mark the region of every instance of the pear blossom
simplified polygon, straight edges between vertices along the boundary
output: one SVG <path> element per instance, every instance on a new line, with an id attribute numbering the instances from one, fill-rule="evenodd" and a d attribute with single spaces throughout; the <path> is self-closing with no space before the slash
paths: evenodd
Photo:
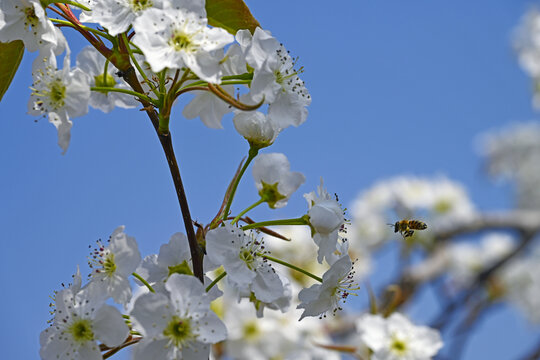
<path id="1" fill-rule="evenodd" d="M 134 238 L 126 235 L 124 232 L 124 226 L 119 226 L 112 234 L 109 239 L 109 243 L 106 247 L 99 240 L 96 248 L 92 252 L 89 264 L 93 270 L 91 274 L 92 278 L 89 286 L 97 289 L 112 297 L 115 302 L 120 304 L 127 305 L 132 295 L 131 288 L 128 278 L 138 266 L 141 261 L 141 256 Z"/>
<path id="2" fill-rule="evenodd" d="M 308 112 L 305 107 L 310 105 L 311 97 L 303 82 L 298 75 L 301 71 L 295 69 L 296 61 L 288 53 L 284 46 L 264 30 L 257 28 L 251 38 L 244 32 L 237 34 L 237 38 L 244 49 L 248 64 L 254 68 L 254 73 L 248 98 L 257 103 L 263 99 L 269 105 L 268 116 L 273 119 L 278 126 L 283 129 L 291 125 L 298 126 L 306 120 Z"/>
<path id="3" fill-rule="evenodd" d="M 8 42 L 19 39 L 22 40 L 26 49 L 32 52 L 48 47 L 55 47 L 59 42 L 63 41 L 63 36 L 61 32 L 56 29 L 52 23 L 47 17 L 45 10 L 39 1 L 35 0 L 2 0 L 0 3 L 0 42 Z"/>
<path id="4" fill-rule="evenodd" d="M 287 277 L 283 275 L 278 272 L 276 272 L 279 278 L 283 285 L 283 291 L 278 298 L 272 301 L 268 302 L 262 301 L 256 297 L 256 296 L 251 290 L 250 286 L 243 287 L 245 288 L 238 287 L 238 296 L 240 302 L 243 299 L 248 299 L 254 306 L 258 318 L 263 318 L 264 314 L 264 309 L 279 310 L 284 313 L 287 312 L 291 304 L 292 298 L 292 286 L 290 281 Z"/>
<path id="5" fill-rule="evenodd" d="M 133 357 L 135 360 L 160 359 L 179 359 L 190 360 L 207 359 L 210 351 L 210 344 L 216 343 L 225 339 L 228 334 L 224 324 L 210 308 L 210 299 L 206 294 L 203 286 L 198 279 L 193 276 L 175 273 L 170 276 L 165 286 L 169 294 L 159 293 L 147 293 L 140 296 L 135 302 L 131 315 L 135 320 L 137 329 L 141 332 L 143 338 L 136 347 Z"/>
<path id="6" fill-rule="evenodd" d="M 409 320 L 399 313 L 394 313 L 386 319 L 379 315 L 366 314 L 356 321 L 356 327 L 364 344 L 372 351 L 371 360 L 428 360 L 437 354 L 443 345 L 440 335 L 438 331 L 424 326 L 414 326 Z"/>
<path id="7" fill-rule="evenodd" d="M 93 46 L 87 46 L 77 55 L 77 66 L 90 77 L 90 87 L 115 87 L 123 89 L 130 89 L 126 82 L 116 76 L 115 74 L 118 70 L 112 64 L 108 64 L 107 73 L 104 74 L 106 60 Z M 128 108 L 136 107 L 138 103 L 133 96 L 116 92 L 106 92 L 92 91 L 89 101 L 89 105 L 106 113 L 112 111 L 115 107 Z"/>
<path id="8" fill-rule="evenodd" d="M 278 40 L 271 35 L 270 31 L 262 29 L 258 26 L 252 36 L 250 30 L 243 29 L 238 31 L 235 37 L 245 56 L 247 63 L 256 70 L 260 70 L 264 65 L 268 57 L 274 55 L 280 48 L 280 44 Z"/>
<path id="9" fill-rule="evenodd" d="M 271 303 L 284 296 L 285 290 L 284 286 L 280 278 L 272 267 L 264 257 L 266 253 L 263 241 L 258 240 L 251 234 L 246 234 L 240 229 L 227 224 L 226 225 L 209 231 L 206 236 L 206 248 L 208 260 L 215 264 L 222 264 L 227 274 L 227 280 L 233 287 L 245 293 L 247 289 L 254 294 L 257 300 L 262 302 Z"/>
<path id="10" fill-rule="evenodd" d="M 315 344 L 331 343 L 331 341 L 325 330 L 327 323 L 318 319 L 306 319 L 300 323 L 296 320 L 299 316 L 299 310 L 293 308 L 285 313 L 275 312 L 267 312 L 264 318 L 257 318 L 255 312 L 246 302 L 236 303 L 227 303 L 224 317 L 224 321 L 230 332 L 226 344 L 226 355 L 237 360 L 263 360 L 272 359 L 295 360 L 338 360 L 342 358 L 339 353 L 321 348 Z"/>
<path id="11" fill-rule="evenodd" d="M 340 303 L 345 301 L 350 294 L 359 289 L 358 285 L 354 281 L 354 276 L 353 265 L 348 255 L 345 255 L 334 263 L 323 275 L 321 284 L 315 284 L 300 291 L 297 298 L 302 302 L 296 307 L 304 310 L 300 318 L 300 321 L 307 316 L 313 316 L 326 317 L 326 314 L 329 310 L 334 316 L 337 311 L 342 309 Z"/>
<path id="12" fill-rule="evenodd" d="M 480 138 L 481 154 L 486 157 L 488 171 L 492 177 L 515 182 L 517 194 L 517 206 L 521 209 L 540 209 L 540 172 L 537 165 L 540 161 L 540 125 L 536 122 L 512 124 L 498 131 L 493 131 L 485 134 Z"/>
<path id="13" fill-rule="evenodd" d="M 207 19 L 195 13 L 181 9 L 149 9 L 134 21 L 133 26 L 136 32 L 133 42 L 142 50 L 153 71 L 157 72 L 166 68 L 177 69 L 187 67 L 203 80 L 214 83 L 220 83 L 221 72 L 219 64 L 220 59 L 214 56 L 212 52 L 222 48 L 233 41 L 234 37 L 221 28 L 207 28 Z"/>
<path id="14" fill-rule="evenodd" d="M 280 153 L 271 153 L 267 154 L 260 154 L 254 159 L 252 171 L 259 194 L 264 201 L 267 202 L 270 208 L 280 208 L 286 205 L 289 198 L 305 180 L 305 176 L 298 172 L 291 172 L 289 162 L 285 155 Z"/>
<path id="15" fill-rule="evenodd" d="M 114 307 L 104 304 L 106 298 L 94 289 L 86 288 L 80 291 L 74 287 L 62 290 L 55 295 L 55 315 L 52 325 L 40 334 L 40 355 L 43 360 L 69 360 L 73 359 L 88 360 L 101 359 L 101 352 L 98 345 L 98 341 L 109 347 L 119 346 L 127 338 L 129 331 L 120 312 Z"/>
<path id="16" fill-rule="evenodd" d="M 540 81 L 540 12 L 538 8 L 532 7 L 523 17 L 520 24 L 515 31 L 514 42 L 514 46 L 518 56 L 519 63 L 523 69 L 532 79 L 534 83 L 533 106 L 540 109 L 540 94 L 538 90 L 538 85 Z"/>
<path id="17" fill-rule="evenodd" d="M 450 274 L 455 283 L 460 287 L 464 287 L 470 285 L 471 283 L 480 272 L 488 268 L 502 258 L 510 253 L 514 248 L 514 242 L 511 236 L 506 234 L 492 233 L 482 238 L 480 244 L 473 244 L 468 242 L 456 243 L 450 245 L 448 249 Z"/>
<path id="18" fill-rule="evenodd" d="M 344 212 L 336 198 L 333 198 L 324 187 L 323 181 L 321 177 L 321 184 L 319 185 L 317 194 L 313 192 L 303 195 L 308 203 L 309 210 L 308 211 L 309 221 L 313 234 L 313 239 L 319 248 L 317 260 L 322 264 L 323 258 L 330 259 L 332 255 L 336 252 L 338 244 L 339 231 L 345 223 Z"/>
<path id="19" fill-rule="evenodd" d="M 275 140 L 281 129 L 265 114 L 257 111 L 246 112 L 242 111 L 236 111 L 233 121 L 236 130 L 249 142 L 250 146 L 258 149 L 270 146 Z"/>
<path id="20" fill-rule="evenodd" d="M 194 91 L 195 97 L 183 108 L 182 115 L 187 119 L 193 119 L 199 117 L 202 122 L 208 127 L 214 129 L 219 129 L 223 128 L 221 121 L 224 115 L 232 111 L 231 106 L 211 92 L 207 91 Z M 231 96 L 234 94 L 234 87 L 230 85 L 221 87 Z"/>
<path id="21" fill-rule="evenodd" d="M 352 220 L 348 230 L 352 236 L 348 238 L 364 247 L 372 248 L 379 246 L 384 240 L 395 238 L 393 231 L 388 225 L 398 220 L 417 218 L 427 223 L 430 229 L 439 229 L 453 227 L 475 215 L 474 207 L 465 189 L 461 184 L 441 176 L 429 178 L 406 176 L 399 176 L 376 184 L 371 188 L 361 193 L 354 201 L 352 208 Z"/>
<path id="22" fill-rule="evenodd" d="M 193 119 L 198 117 L 208 128 L 219 129 L 223 128 L 221 121 L 224 115 L 232 111 L 232 107 L 213 93 L 209 91 L 193 91 L 195 97 L 183 108 L 182 115 L 187 119 Z M 220 62 L 220 69 L 223 75 L 238 75 L 246 72 L 246 64 L 244 56 L 238 44 L 231 44 L 224 55 L 222 49 L 217 50 L 213 53 L 219 58 L 223 58 L 225 60 Z M 222 89 L 233 97 L 235 89 L 233 85 L 223 85 Z"/>
<path id="23" fill-rule="evenodd" d="M 161 245 L 159 255 L 151 255 L 147 256 L 136 270 L 136 272 L 152 285 L 155 291 L 162 292 L 165 290 L 165 284 L 170 275 L 176 273 L 180 274 L 193 275 L 191 264 L 191 255 L 187 238 L 183 233 L 175 233 L 170 238 L 169 243 Z"/>
<path id="24" fill-rule="evenodd" d="M 535 324 L 540 323 L 540 279 L 538 275 L 540 272 L 540 247 L 536 246 L 525 256 L 515 259 L 498 271 L 496 279 L 498 284 L 503 288 L 503 296 L 507 299 L 509 303 L 515 306 L 522 311 L 527 320 Z"/>
<path id="25" fill-rule="evenodd" d="M 94 2 L 91 7 L 92 11 L 88 12 L 84 11 L 84 15 L 80 20 L 86 22 L 98 23 L 105 28 L 106 28 L 110 35 L 115 36 L 126 31 L 138 16 L 140 16 L 148 9 L 156 7 L 161 9 L 163 6 L 163 0 L 143 0 L 139 1 L 123 0 L 102 0 Z"/>
<path id="26" fill-rule="evenodd" d="M 82 116 L 88 112 L 88 103 L 90 96 L 90 89 L 88 76 L 81 69 L 77 68 L 70 70 L 68 52 L 64 62 L 64 68 L 60 70 L 56 69 L 56 60 L 54 56 L 50 57 L 45 57 L 34 63 L 32 91 L 28 105 L 29 113 L 33 115 L 38 115 L 47 114 L 50 122 L 57 128 L 58 134 L 58 144 L 63 150 L 64 154 L 67 150 L 71 137 L 70 130 L 72 126 L 72 122 L 70 118 Z"/>
<path id="27" fill-rule="evenodd" d="M 158 256 L 154 254 L 146 256 L 135 272 L 148 282 L 156 292 L 165 292 L 165 286 L 166 282 L 171 275 L 175 273 L 180 274 L 193 275 L 191 256 L 187 237 L 181 233 L 174 233 L 171 237 L 168 243 L 161 245 Z M 218 298 L 223 293 L 215 286 L 207 293 L 212 300 Z M 208 285 L 212 282 L 205 276 L 205 285 Z"/>

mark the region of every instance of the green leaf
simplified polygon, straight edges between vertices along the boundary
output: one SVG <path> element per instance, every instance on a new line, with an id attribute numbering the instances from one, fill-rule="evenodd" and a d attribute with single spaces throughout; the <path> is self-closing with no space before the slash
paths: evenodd
<path id="1" fill-rule="evenodd" d="M 243 0 L 206 0 L 206 9 L 209 23 L 211 26 L 223 28 L 234 36 L 239 29 L 249 29 L 253 33 L 257 27 L 260 27 L 259 22 L 254 18 L 249 9 Z"/>
<path id="2" fill-rule="evenodd" d="M 23 56 L 24 50 L 24 43 L 20 40 L 16 40 L 8 43 L 0 43 L 0 101 L 2 100 L 3 96 L 7 90 L 18 68 Z"/>

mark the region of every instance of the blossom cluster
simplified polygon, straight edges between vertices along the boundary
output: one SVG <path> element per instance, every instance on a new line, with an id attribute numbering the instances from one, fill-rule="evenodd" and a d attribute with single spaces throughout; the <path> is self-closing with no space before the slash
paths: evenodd
<path id="1" fill-rule="evenodd" d="M 235 37 L 220 27 L 208 27 L 204 0 L 188 1 L 174 0 L 140 1 L 87 0 L 82 2 L 78 19 L 71 10 L 65 14 L 75 27 L 87 37 L 101 37 L 112 42 L 117 47 L 127 49 L 121 55 L 117 50 L 106 48 L 101 40 L 96 39 L 78 54 L 76 66 L 71 67 L 70 50 L 62 32 L 51 21 L 65 25 L 66 21 L 48 18 L 46 8 L 37 0 L 7 0 L 0 4 L 0 41 L 22 40 L 29 51 L 39 51 L 39 56 L 34 63 L 32 93 L 28 106 L 31 114 L 47 116 L 58 130 L 58 143 L 65 153 L 69 145 L 72 118 L 83 116 L 88 112 L 88 106 L 107 112 L 116 107 L 133 108 L 141 97 L 125 81 L 125 76 L 115 65 L 127 66 L 125 62 L 138 69 L 137 76 L 146 95 L 150 96 L 152 105 L 170 114 L 170 110 L 159 101 L 158 90 L 175 91 L 174 98 L 182 92 L 192 91 L 196 96 L 183 109 L 182 114 L 189 119 L 199 117 L 209 128 L 220 128 L 223 116 L 234 110 L 234 124 L 239 133 L 258 149 L 272 144 L 279 132 L 288 127 L 301 125 L 306 119 L 311 97 L 299 75 L 302 70 L 295 68 L 296 62 L 287 51 L 268 31 L 257 28 L 253 34 L 247 30 L 239 30 Z M 56 57 L 65 51 L 63 69 L 58 69 Z M 267 113 L 253 110 L 266 103 Z M 123 64 L 119 59 L 120 55 L 124 57 Z"/>
<path id="2" fill-rule="evenodd" d="M 514 42 L 514 46 L 517 53 L 520 65 L 531 78 L 533 83 L 533 104 L 536 108 L 540 108 L 540 94 L 539 90 L 540 80 L 540 11 L 536 8 L 531 8 L 523 17 L 521 23 L 515 31 Z"/>
<path id="3" fill-rule="evenodd" d="M 338 315 L 345 301 L 359 289 L 358 278 L 365 276 L 370 266 L 366 244 L 350 249 L 346 215 L 337 197 L 327 191 L 322 180 L 317 190 L 304 194 L 308 206 L 302 217 L 257 223 L 245 216 L 252 208 L 265 203 L 272 209 L 282 208 L 305 181 L 303 173 L 292 171 L 285 154 L 258 152 L 274 143 L 281 130 L 305 123 L 312 98 L 300 77 L 303 70 L 280 42 L 267 29 L 241 29 L 232 34 L 217 26 L 209 26 L 204 0 L 85 0 L 56 3 L 34 0 L 7 0 L 0 2 L 0 42 L 22 40 L 27 51 L 39 52 L 32 69 L 33 81 L 28 108 L 31 115 L 46 117 L 58 130 L 58 143 L 65 154 L 71 141 L 72 119 L 86 115 L 90 107 L 107 113 L 116 108 L 142 107 L 150 116 L 160 136 L 168 135 L 168 126 L 177 97 L 191 91 L 193 96 L 181 112 L 186 119 L 199 118 L 208 128 L 221 128 L 224 115 L 232 113 L 235 130 L 249 142 L 249 156 L 231 183 L 222 210 L 210 224 L 199 226 L 196 248 L 184 234 L 176 233 L 157 252 L 142 258 L 134 238 L 125 234 L 123 225 L 115 230 L 106 243 L 98 241 L 89 258 L 91 273 L 85 285 L 78 270 L 72 285 L 55 293 L 51 324 L 40 334 L 41 359 L 104 359 L 130 345 L 134 359 L 208 359 L 214 353 L 221 352 L 238 359 L 338 359 L 338 353 L 327 346 L 333 341 L 326 331 L 328 315 Z M 363 222 L 381 216 L 369 226 L 375 228 L 390 208 L 402 207 L 414 211 L 424 207 L 454 218 L 472 211 L 462 190 L 445 180 L 434 185 L 413 180 L 388 184 L 357 202 L 352 230 L 355 237 L 376 244 L 378 238 L 362 233 Z M 357 325 L 356 334 L 364 346 L 354 350 L 359 354 L 367 350 L 373 359 L 426 359 L 434 356 L 442 345 L 437 331 L 415 326 L 397 312 L 386 319 L 379 315 L 362 315 Z M 240 179 L 250 164 L 259 201 L 234 216 L 230 207 Z M 83 35 L 91 44 L 78 53 L 72 67 L 71 50 L 59 27 L 69 27 Z M 288 239 L 295 249 L 305 249 L 296 259 L 284 244 Z M 194 255 L 201 255 L 203 275 L 199 276 Z M 54 12 L 63 19 L 49 17 Z"/>
<path id="4" fill-rule="evenodd" d="M 531 210 L 540 208 L 540 172 L 537 165 L 540 161 L 540 124 L 533 122 L 527 123 L 517 123 L 496 132 L 491 132 L 483 135 L 481 139 L 481 150 L 487 161 L 487 169 L 492 176 L 515 182 L 517 194 L 517 201 L 516 206 L 521 209 L 527 209 Z"/>

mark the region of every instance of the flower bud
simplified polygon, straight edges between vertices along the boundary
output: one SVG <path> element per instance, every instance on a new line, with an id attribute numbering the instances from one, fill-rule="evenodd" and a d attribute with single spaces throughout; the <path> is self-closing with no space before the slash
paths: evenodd
<path id="1" fill-rule="evenodd" d="M 233 119 L 233 122 L 236 129 L 249 143 L 253 147 L 260 149 L 271 145 L 275 140 L 280 131 L 280 129 L 264 114 L 260 112 L 255 111 L 251 112 L 237 112 Z"/>

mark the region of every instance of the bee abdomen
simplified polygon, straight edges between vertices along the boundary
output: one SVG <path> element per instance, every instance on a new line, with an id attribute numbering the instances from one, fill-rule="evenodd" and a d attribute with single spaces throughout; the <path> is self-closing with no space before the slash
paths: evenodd
<path id="1" fill-rule="evenodd" d="M 410 220 L 409 223 L 409 227 L 410 229 L 419 230 L 423 230 L 427 228 L 427 224 L 421 221 L 415 220 Z"/>

